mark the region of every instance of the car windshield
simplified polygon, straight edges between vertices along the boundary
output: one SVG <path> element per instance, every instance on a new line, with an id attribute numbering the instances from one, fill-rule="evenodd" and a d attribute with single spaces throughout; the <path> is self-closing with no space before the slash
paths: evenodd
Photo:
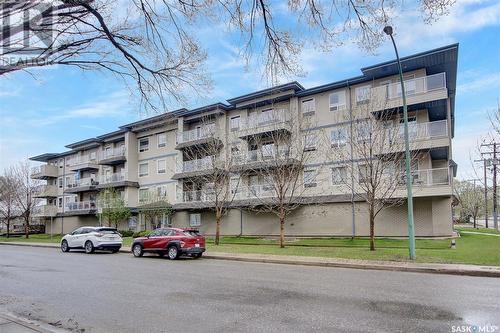
<path id="1" fill-rule="evenodd" d="M 118 234 L 117 230 L 116 229 L 108 228 L 101 228 L 96 230 L 99 232 L 105 234 Z"/>
<path id="2" fill-rule="evenodd" d="M 194 230 L 185 230 L 183 233 L 187 236 L 198 236 L 200 235 L 198 231 Z"/>

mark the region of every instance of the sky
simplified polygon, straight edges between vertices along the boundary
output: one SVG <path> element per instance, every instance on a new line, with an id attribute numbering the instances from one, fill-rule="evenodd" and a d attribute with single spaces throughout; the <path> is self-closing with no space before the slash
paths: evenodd
<path id="1" fill-rule="evenodd" d="M 59 152 L 67 150 L 64 145 L 116 130 L 118 126 L 152 115 L 145 115 L 131 103 L 128 92 L 123 82 L 108 74 L 99 72 L 83 72 L 74 68 L 48 67 L 34 71 L 34 76 L 20 72 L 0 77 L 0 170 L 28 157 L 48 152 Z M 413 11 L 400 10 L 393 22 L 400 55 L 404 56 L 459 42 L 459 57 L 455 112 L 455 136 L 453 142 L 453 159 L 458 163 L 458 178 L 465 179 L 473 177 L 470 155 L 476 145 L 489 131 L 488 113 L 496 108 L 500 98 L 500 2 L 493 0 L 458 0 L 448 15 L 431 24 L 425 24 L 420 16 Z M 261 72 L 248 69 L 236 50 L 234 37 L 223 30 L 209 26 L 198 29 L 197 36 L 206 49 L 208 55 L 206 69 L 213 82 L 213 89 L 189 100 L 188 105 L 173 105 L 172 109 L 183 107 L 191 108 L 221 101 L 267 87 L 267 81 L 263 80 Z M 304 49 L 299 59 L 305 75 L 287 78 L 287 82 L 295 79 L 308 88 L 360 75 L 360 68 L 393 59 L 395 54 L 388 40 L 371 54 L 350 43 L 327 52 L 310 47 Z"/>

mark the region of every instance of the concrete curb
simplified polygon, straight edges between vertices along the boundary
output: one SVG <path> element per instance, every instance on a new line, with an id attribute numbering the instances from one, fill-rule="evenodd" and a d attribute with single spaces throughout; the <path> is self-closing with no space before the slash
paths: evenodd
<path id="1" fill-rule="evenodd" d="M 6 320 L 8 325 L 13 324 L 15 325 L 15 332 L 38 333 L 59 333 L 70 332 L 59 328 L 49 328 L 48 325 L 31 320 L 26 319 L 7 314 L 0 314 L 0 319 Z"/>
<path id="2" fill-rule="evenodd" d="M 500 267 L 492 266 L 482 266 L 459 264 L 442 264 L 402 262 L 366 261 L 349 259 L 331 258 L 315 257 L 287 256 L 252 254 L 243 254 L 221 253 L 214 252 L 204 254 L 203 258 L 217 260 L 226 260 L 246 262 L 281 264 L 294 265 L 359 269 L 411 272 L 441 274 L 469 276 L 492 277 L 500 278 Z M 54 248 L 59 248 L 58 244 L 27 243 L 11 242 L 0 242 L 0 245 L 23 246 Z M 126 254 L 132 251 L 128 248 L 123 248 L 119 251 Z"/>

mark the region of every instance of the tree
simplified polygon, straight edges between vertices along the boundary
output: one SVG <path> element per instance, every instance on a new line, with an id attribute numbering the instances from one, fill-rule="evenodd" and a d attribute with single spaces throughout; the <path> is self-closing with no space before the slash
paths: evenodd
<path id="1" fill-rule="evenodd" d="M 268 212 L 277 216 L 280 230 L 279 243 L 281 248 L 285 248 L 285 224 L 287 216 L 302 205 L 307 204 L 306 192 L 314 180 L 308 178 L 304 169 L 306 165 L 314 155 L 306 149 L 304 137 L 309 133 L 310 127 L 306 119 L 297 115 L 298 110 L 288 110 L 276 108 L 263 114 L 248 118 L 244 125 L 250 133 L 255 128 L 265 129 L 264 135 L 247 136 L 249 151 L 243 150 L 240 170 L 249 180 L 248 188 L 244 189 L 249 200 L 250 209 L 259 212 Z"/>
<path id="2" fill-rule="evenodd" d="M 370 94 L 364 103 L 360 103 L 344 114 L 344 123 L 350 124 L 344 127 L 339 126 L 328 133 L 322 132 L 326 142 L 324 146 L 328 150 L 325 154 L 338 164 L 332 169 L 332 180 L 337 183 L 347 192 L 351 192 L 367 204 L 369 217 L 370 241 L 370 250 L 375 251 L 375 224 L 376 218 L 381 211 L 388 208 L 404 204 L 406 200 L 406 193 L 404 189 L 406 181 L 403 131 L 394 109 L 389 111 L 384 103 L 378 96 Z M 413 169 L 418 160 L 419 156 L 416 150 L 412 150 L 410 160 Z M 412 182 L 418 180 L 418 173 L 412 172 Z M 414 146 L 409 148 L 414 149 L 419 147 Z M 413 130 L 418 131 L 418 127 Z"/>
<path id="3" fill-rule="evenodd" d="M 6 234 L 8 239 L 10 236 L 10 225 L 12 219 L 18 216 L 17 206 L 15 201 L 16 195 L 16 185 L 15 187 L 16 180 L 13 174 L 12 168 L 8 168 L 4 170 L 4 174 L 0 178 L 0 216 L 3 222 L 6 226 L 7 232 Z"/>
<path id="4" fill-rule="evenodd" d="M 155 229 L 160 227 L 159 221 L 164 218 L 170 217 L 173 213 L 171 206 L 168 201 L 160 200 L 159 201 L 147 203 L 139 207 L 138 212 L 144 216 L 145 220 L 150 222 L 151 229 Z"/>
<path id="5" fill-rule="evenodd" d="M 481 211 L 484 207 L 483 188 L 479 186 L 476 186 L 475 181 L 472 183 L 469 181 L 456 181 L 454 184 L 454 193 L 457 199 L 460 210 L 460 217 L 465 218 L 469 222 L 469 217 L 473 217 L 473 225 L 476 229 L 476 222 L 479 215 Z"/>
<path id="6" fill-rule="evenodd" d="M 381 43 L 381 28 L 407 3 L 402 0 L 387 1 L 379 0 L 353 1 L 310 1 L 292 0 L 287 3 L 286 19 L 278 19 L 283 10 L 282 4 L 259 0 L 245 2 L 233 0 L 208 1 L 131 0 L 126 3 L 108 0 L 18 0 L 1 2 L 2 33 L 0 37 L 0 75 L 42 66 L 75 66 L 83 70 L 100 70 L 110 72 L 123 79 L 133 93 L 137 92 L 143 105 L 154 110 L 163 112 L 171 99 L 178 101 L 184 98 L 183 91 L 187 88 L 194 92 L 209 87 L 210 83 L 202 65 L 207 57 L 200 44 L 193 35 L 201 26 L 227 26 L 228 33 L 240 32 L 239 50 L 248 63 L 256 54 L 258 62 L 263 64 L 265 76 L 274 83 L 279 77 L 302 72 L 297 59 L 303 49 L 308 45 L 328 51 L 342 43 L 355 40 L 363 49 L 372 50 Z M 425 20 L 429 22 L 447 13 L 454 0 L 420 0 L 416 2 Z M 18 17 L 25 17 L 24 21 L 19 22 Z M 300 27 L 291 31 L 290 26 Z"/>
<path id="7" fill-rule="evenodd" d="M 117 228 L 119 223 L 129 218 L 131 214 L 130 209 L 126 206 L 124 201 L 121 197 L 119 192 L 115 188 L 109 187 L 111 188 L 106 188 L 99 193 L 97 199 L 98 206 L 101 212 L 99 213 L 108 223 L 109 228 L 113 225 Z"/>
<path id="8" fill-rule="evenodd" d="M 40 181 L 34 180 L 30 178 L 31 171 L 30 164 L 27 162 L 20 162 L 16 165 L 12 167 L 12 174 L 14 178 L 14 184 L 15 188 L 14 197 L 14 202 L 24 221 L 25 237 L 29 238 L 30 227 L 33 209 L 41 200 L 35 197 L 37 187 L 41 184 Z"/>
<path id="9" fill-rule="evenodd" d="M 216 224 L 215 237 L 214 241 L 215 245 L 219 245 L 220 241 L 220 230 L 223 216 L 225 216 L 231 207 L 236 195 L 235 189 L 239 186 L 240 177 L 238 172 L 234 172 L 235 155 L 228 149 L 221 149 L 224 145 L 217 133 L 222 133 L 216 124 L 214 119 L 207 116 L 202 119 L 201 127 L 205 137 L 209 138 L 205 144 L 189 147 L 182 150 L 183 159 L 180 163 L 178 171 L 192 175 L 193 177 L 185 179 L 184 183 L 188 190 L 182 191 L 183 201 L 195 203 L 200 208 L 208 208 L 214 212 Z"/>

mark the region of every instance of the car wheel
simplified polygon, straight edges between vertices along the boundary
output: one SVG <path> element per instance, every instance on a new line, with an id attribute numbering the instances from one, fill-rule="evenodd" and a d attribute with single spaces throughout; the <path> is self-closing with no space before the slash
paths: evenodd
<path id="1" fill-rule="evenodd" d="M 198 254 L 194 254 L 193 257 L 193 258 L 197 259 L 201 257 L 202 257 L 202 253 L 196 253 Z"/>
<path id="2" fill-rule="evenodd" d="M 65 240 L 64 239 L 61 243 L 61 248 L 62 252 L 69 252 L 70 249 L 67 241 Z"/>
<path id="3" fill-rule="evenodd" d="M 94 252 L 94 247 L 92 242 L 91 241 L 87 241 L 85 244 L 85 252 L 88 254 L 90 254 Z"/>
<path id="4" fill-rule="evenodd" d="M 177 247 L 175 245 L 168 247 L 168 256 L 170 260 L 174 260 L 177 259 L 179 254 L 178 251 Z"/>
<path id="5" fill-rule="evenodd" d="M 143 254 L 143 250 L 141 245 L 139 244 L 135 244 L 132 249 L 133 255 L 136 257 L 141 257 Z"/>

